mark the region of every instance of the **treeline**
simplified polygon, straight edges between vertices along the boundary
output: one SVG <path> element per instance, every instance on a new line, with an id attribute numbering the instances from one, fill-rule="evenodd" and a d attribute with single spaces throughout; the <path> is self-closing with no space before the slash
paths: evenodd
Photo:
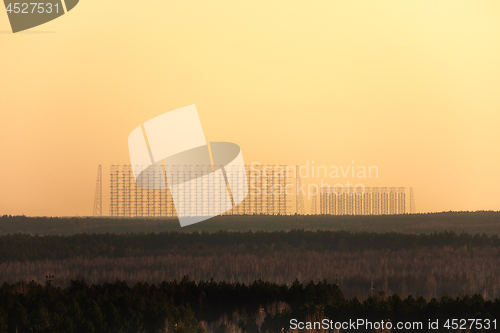
<path id="1" fill-rule="evenodd" d="M 45 287 L 34 282 L 27 284 L 23 282 L 12 285 L 4 283 L 0 290 L 0 332 L 44 332 L 65 333 L 80 332 L 84 333 L 99 332 L 158 332 L 201 333 L 206 332 L 196 319 L 192 310 L 187 306 L 175 306 L 170 295 L 155 292 L 155 288 L 147 285 L 136 285 L 133 289 L 129 288 L 125 282 L 117 282 L 112 284 L 96 285 L 89 286 L 82 281 L 73 281 L 67 289 L 55 288 L 48 283 Z"/>
<path id="2" fill-rule="evenodd" d="M 185 232 L 201 231 L 216 232 L 221 230 L 232 231 L 273 231 L 299 229 L 312 230 L 345 230 L 353 232 L 361 231 L 382 233 L 389 232 L 414 233 L 419 234 L 446 231 L 465 232 L 473 234 L 480 231 L 489 235 L 500 234 L 500 212 L 484 211 L 476 212 L 451 212 L 418 214 L 359 216 L 345 215 L 341 216 L 321 215 L 268 215 L 218 216 L 202 222 L 181 228 L 177 218 L 130 218 L 122 217 L 118 218 L 104 217 L 100 218 L 90 217 L 33 217 L 4 215 L 0 217 L 0 235 L 19 233 L 46 235 L 71 235 L 75 233 L 111 233 L 158 232 L 172 231 Z"/>
<path id="3" fill-rule="evenodd" d="M 390 232 L 382 234 L 367 232 L 354 233 L 346 231 L 316 231 L 292 230 L 288 232 L 283 231 L 265 232 L 234 232 L 222 231 L 214 233 L 201 232 L 185 233 L 173 232 L 120 234 L 78 234 L 71 236 L 34 236 L 23 234 L 0 236 L 0 262 L 15 261 L 74 258 L 81 256 L 88 258 L 161 255 L 178 251 L 184 253 L 191 251 L 225 252 L 229 250 L 233 253 L 249 253 L 260 252 L 264 254 L 274 251 L 296 249 L 318 251 L 358 251 L 387 249 L 393 251 L 405 249 L 456 247 L 500 247 L 500 239 L 497 235 L 475 234 L 448 232 L 415 235 Z"/>
<path id="4" fill-rule="evenodd" d="M 451 295 L 462 294 L 480 294 L 487 299 L 494 299 L 500 296 L 500 248 L 486 247 L 478 247 L 470 249 L 460 248 L 426 249 L 428 248 L 395 251 L 381 250 L 371 250 L 360 252 L 332 251 L 303 251 L 299 249 L 284 251 L 273 251 L 263 256 L 259 252 L 236 253 L 229 251 L 222 253 L 204 253 L 196 254 L 182 253 L 154 256 L 111 258 L 102 257 L 91 259 L 81 257 L 68 259 L 56 260 L 22 261 L 0 263 L 0 281 L 14 283 L 23 280 L 45 283 L 47 274 L 55 276 L 53 284 L 64 288 L 70 284 L 71 280 L 83 279 L 94 284 L 123 280 L 131 284 L 145 282 L 157 284 L 163 281 L 180 280 L 185 274 L 198 281 L 203 280 L 249 283 L 259 279 L 275 283 L 290 285 L 297 279 L 303 283 L 325 280 L 338 283 L 346 297 L 364 300 L 370 295 L 372 286 L 377 291 L 383 291 L 388 294 L 396 293 L 402 297 L 419 294 L 427 298 L 438 297 L 446 293 Z"/>
<path id="5" fill-rule="evenodd" d="M 158 285 L 137 284 L 132 287 L 121 281 L 99 285 L 88 285 L 82 281 L 74 281 L 65 289 L 31 283 L 4 284 L 0 289 L 0 332 L 129 332 L 230 333 L 290 332 L 290 320 L 307 321 L 321 321 L 324 317 L 337 323 L 361 318 L 374 322 L 388 319 L 393 322 L 423 322 L 425 329 L 412 331 L 428 332 L 425 325 L 430 320 L 439 320 L 441 333 L 447 319 L 454 318 L 492 320 L 497 319 L 500 314 L 500 298 L 489 302 L 478 295 L 453 298 L 446 296 L 428 301 L 422 297 L 409 296 L 403 299 L 396 294 L 389 296 L 379 293 L 362 302 L 355 298 L 346 299 L 337 285 L 325 282 L 302 284 L 297 281 L 290 286 L 274 284 L 260 280 L 248 285 L 237 283 L 206 281 L 196 283 L 185 277 L 181 281 L 165 282 Z M 356 332 L 369 332 L 359 328 Z"/>

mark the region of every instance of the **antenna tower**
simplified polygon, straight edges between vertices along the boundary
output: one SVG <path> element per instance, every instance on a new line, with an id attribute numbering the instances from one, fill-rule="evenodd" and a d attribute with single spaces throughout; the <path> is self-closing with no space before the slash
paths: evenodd
<path id="1" fill-rule="evenodd" d="M 416 208 L 415 203 L 414 192 L 413 187 L 410 187 L 410 214 L 416 214 Z"/>
<path id="2" fill-rule="evenodd" d="M 317 213 L 317 194 L 313 194 L 311 198 L 311 215 L 316 215 Z"/>
<path id="3" fill-rule="evenodd" d="M 102 167 L 100 164 L 98 167 L 97 178 L 96 182 L 95 195 L 93 211 L 93 216 L 102 216 Z"/>
<path id="4" fill-rule="evenodd" d="M 302 189 L 302 184 L 299 171 L 299 167 L 300 166 L 296 165 L 296 171 L 295 169 L 296 175 L 296 214 L 299 215 L 305 215 L 304 200 L 302 193 L 300 191 L 301 187 Z"/>

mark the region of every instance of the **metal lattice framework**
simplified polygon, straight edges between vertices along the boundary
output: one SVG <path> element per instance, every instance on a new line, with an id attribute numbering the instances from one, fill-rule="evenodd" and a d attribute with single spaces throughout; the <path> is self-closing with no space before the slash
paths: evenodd
<path id="1" fill-rule="evenodd" d="M 248 166 L 246 168 L 249 187 L 249 193 L 245 200 L 231 210 L 226 214 L 237 215 L 266 214 L 269 215 L 285 215 L 290 213 L 289 204 L 290 197 L 286 193 L 287 186 L 290 182 L 290 175 L 287 171 L 287 165 L 256 165 Z"/>
<path id="2" fill-rule="evenodd" d="M 410 214 L 416 214 L 416 208 L 415 204 L 414 191 L 412 186 L 410 189 Z"/>
<path id="3" fill-rule="evenodd" d="M 375 187 L 355 188 L 351 187 L 345 188 L 339 187 L 335 188 L 326 186 L 322 188 L 319 195 L 320 203 L 320 209 L 319 214 L 336 215 L 386 215 L 405 214 L 406 210 L 405 187 Z"/>
<path id="4" fill-rule="evenodd" d="M 297 165 L 295 171 L 297 169 L 295 179 L 296 177 L 296 189 L 295 194 L 296 210 L 296 214 L 301 215 L 305 215 L 304 197 L 302 193 L 302 183 L 300 175 L 298 171 L 299 170 L 299 166 Z"/>
<path id="5" fill-rule="evenodd" d="M 102 216 L 102 166 L 100 165 L 99 164 L 98 168 L 96 184 L 95 190 L 95 194 L 93 210 L 93 216 Z"/>
<path id="6" fill-rule="evenodd" d="M 311 215 L 317 215 L 317 200 L 318 194 L 313 194 L 311 198 Z"/>
<path id="7" fill-rule="evenodd" d="M 110 169 L 110 206 L 109 215 L 115 217 L 177 217 L 177 210 L 184 216 L 208 216 L 213 208 L 223 204 L 216 201 L 218 191 L 227 190 L 213 184 L 198 182 L 195 188 L 191 188 L 189 193 L 205 193 L 204 202 L 192 200 L 187 191 L 181 194 L 175 205 L 167 183 L 162 186 L 154 186 L 155 189 L 145 189 L 136 185 L 131 165 L 112 165 Z M 299 190 L 303 184 L 297 172 L 299 166 L 273 165 L 245 165 L 246 175 L 234 172 L 226 168 L 225 175 L 231 184 L 240 184 L 244 189 L 244 182 L 248 183 L 248 194 L 243 201 L 222 215 L 252 215 L 259 214 L 272 215 L 305 214 L 303 193 Z M 331 187 L 327 185 L 320 189 L 319 193 L 312 195 L 310 214 L 341 215 L 389 215 L 406 213 L 406 188 L 402 187 L 346 187 Z M 169 173 L 179 184 L 185 179 L 192 179 L 213 171 L 212 166 L 186 165 L 178 166 L 169 166 Z M 102 181 L 101 168 L 99 167 L 94 208 L 94 215 L 102 213 Z M 166 178 L 158 176 L 158 173 L 153 172 L 141 176 L 146 183 L 159 185 Z M 415 211 L 413 192 L 411 187 L 410 214 Z"/>
<path id="8" fill-rule="evenodd" d="M 149 217 L 172 216 L 176 216 L 175 209 L 168 187 L 165 189 L 145 189 L 136 185 L 132 171 L 131 165 L 112 165 L 110 169 L 110 210 L 109 215 L 116 217 Z M 149 173 L 144 177 L 155 177 L 155 173 Z M 151 179 L 152 184 L 161 180 L 159 179 Z"/>
<path id="9" fill-rule="evenodd" d="M 184 216 L 203 216 L 210 213 L 205 211 L 208 207 L 213 207 L 222 203 L 214 202 L 193 202 L 188 195 L 182 196 L 176 208 L 168 186 L 164 189 L 143 189 L 135 184 L 131 165 L 112 165 L 110 169 L 110 216 L 119 217 L 148 217 L 177 216 L 176 209 L 182 210 Z M 290 183 L 291 176 L 285 165 L 246 165 L 246 178 L 237 179 L 238 174 L 226 170 L 226 177 L 233 183 L 243 183 L 248 180 L 248 194 L 242 202 L 228 211 L 223 215 L 250 215 L 254 214 L 281 215 L 291 214 L 289 205 L 292 198 L 286 191 L 287 187 Z M 175 174 L 178 182 L 183 182 L 183 178 L 190 179 L 206 173 L 207 166 L 185 165 L 170 167 L 170 173 Z M 198 191 L 207 191 L 209 198 L 216 197 L 209 194 L 217 187 L 207 183 L 191 190 Z M 163 180 L 159 179 L 149 179 L 148 183 L 155 183 Z M 155 177 L 155 172 L 145 176 Z"/>

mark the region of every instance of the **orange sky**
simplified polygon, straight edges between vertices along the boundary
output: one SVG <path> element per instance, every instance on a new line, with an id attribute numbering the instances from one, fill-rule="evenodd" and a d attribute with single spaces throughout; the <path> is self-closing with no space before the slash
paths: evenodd
<path id="1" fill-rule="evenodd" d="M 2 64 L 0 70 L 0 214 L 53 215 L 91 215 L 97 165 L 104 165 L 104 214 L 107 210 L 109 164 L 129 163 L 127 137 L 133 129 L 156 115 L 195 103 L 208 141 L 231 141 L 240 145 L 246 162 L 256 161 L 273 164 L 303 164 L 314 159 L 315 165 L 338 166 L 361 165 L 378 167 L 380 177 L 364 180 L 366 186 L 414 186 L 418 211 L 479 210 L 500 210 L 500 156 L 498 149 L 500 136 L 500 1 L 416 0 L 343 1 L 325 0 L 259 0 L 245 1 L 223 0 L 181 0 L 130 2 L 117 0 L 99 1 L 84 0 L 69 13 L 56 20 L 23 33 L 11 34 L 6 12 L 0 13 L 0 42 Z"/>

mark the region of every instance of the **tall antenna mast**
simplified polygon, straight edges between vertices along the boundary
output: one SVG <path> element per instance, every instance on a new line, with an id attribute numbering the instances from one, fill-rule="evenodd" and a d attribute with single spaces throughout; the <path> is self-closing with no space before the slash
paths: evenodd
<path id="1" fill-rule="evenodd" d="M 296 171 L 295 169 L 296 177 L 296 214 L 299 215 L 304 215 L 305 213 L 304 203 L 304 199 L 300 191 L 302 184 L 300 176 L 299 167 L 300 166 L 296 165 Z"/>
<path id="2" fill-rule="evenodd" d="M 416 208 L 415 203 L 414 192 L 413 187 L 410 187 L 410 214 L 416 214 Z"/>
<path id="3" fill-rule="evenodd" d="M 316 215 L 318 214 L 317 209 L 317 194 L 313 194 L 311 197 L 311 215 Z"/>
<path id="4" fill-rule="evenodd" d="M 102 167 L 100 164 L 98 167 L 97 178 L 96 182 L 95 195 L 93 211 L 93 216 L 102 216 Z"/>

